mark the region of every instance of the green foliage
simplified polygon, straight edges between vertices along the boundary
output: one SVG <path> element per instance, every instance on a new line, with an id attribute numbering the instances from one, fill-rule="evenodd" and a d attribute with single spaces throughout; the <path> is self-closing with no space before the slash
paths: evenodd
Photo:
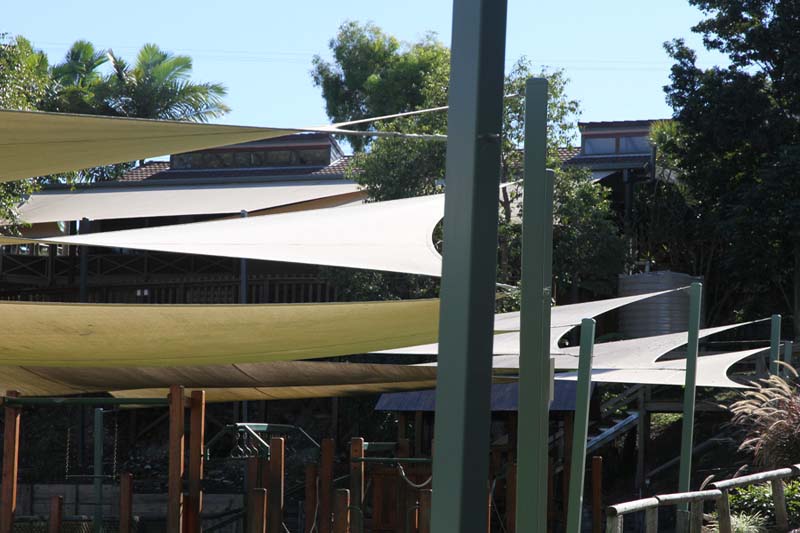
<path id="1" fill-rule="evenodd" d="M 710 280 L 719 290 L 707 299 L 725 301 L 725 307 L 719 314 L 722 320 L 774 312 L 776 302 L 793 311 L 796 331 L 800 328 L 800 265 L 800 190 L 796 186 L 796 172 L 800 167 L 800 68 L 796 51 L 800 45 L 797 21 L 800 16 L 800 3 L 783 0 L 689 0 L 707 16 L 693 30 L 703 35 L 705 47 L 727 54 L 731 64 L 726 68 L 700 69 L 696 64 L 696 54 L 680 39 L 664 45 L 675 62 L 666 94 L 680 125 L 670 141 L 659 147 L 677 169 L 693 203 L 689 207 L 702 218 L 701 230 L 714 243 L 702 259 L 710 275 L 725 281 Z"/>
<path id="2" fill-rule="evenodd" d="M 774 524 L 775 520 L 771 486 L 768 482 L 760 485 L 752 485 L 734 490 L 730 492 L 730 506 L 732 514 L 748 515 L 752 517 L 758 515 L 766 522 Z M 792 480 L 784 483 L 784 491 L 788 515 L 790 524 L 795 525 L 800 524 L 800 480 Z"/>
<path id="3" fill-rule="evenodd" d="M 731 513 L 731 531 L 734 533 L 765 533 L 768 531 L 767 526 L 767 519 L 759 513 L 750 514 L 740 513 Z M 719 533 L 719 526 L 716 517 L 707 527 L 702 530 L 706 533 Z"/>

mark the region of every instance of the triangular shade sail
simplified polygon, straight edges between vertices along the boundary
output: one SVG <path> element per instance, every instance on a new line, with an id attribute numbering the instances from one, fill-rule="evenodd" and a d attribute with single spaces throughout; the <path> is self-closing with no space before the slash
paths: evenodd
<path id="1" fill-rule="evenodd" d="M 361 197 L 356 184 L 347 180 L 306 180 L 259 183 L 246 183 L 145 187 L 138 184 L 122 187 L 97 187 L 75 190 L 50 190 L 34 194 L 18 208 L 21 222 L 36 224 L 61 221 L 117 219 L 193 215 L 237 214 L 243 210 L 250 212 L 325 198 L 341 197 L 353 200 Z"/>
<path id="2" fill-rule="evenodd" d="M 667 385 L 681 386 L 685 385 L 685 359 L 680 359 L 631 368 L 594 368 L 592 372 L 592 382 Z M 765 347 L 754 349 L 699 357 L 695 384 L 699 387 L 746 388 L 748 386 L 730 380 L 727 375 L 730 368 L 735 364 L 755 354 L 765 351 Z M 557 375 L 555 379 L 572 380 L 577 380 L 576 374 L 571 372 Z"/>
<path id="3" fill-rule="evenodd" d="M 0 302 L 0 321 L 3 325 L 3 334 L 0 338 L 0 365 L 49 366 L 103 366 L 107 367 L 201 365 L 296 360 L 356 354 L 437 339 L 439 300 L 399 301 L 350 303 L 241 305 L 177 305 L 67 304 Z"/>
<path id="4" fill-rule="evenodd" d="M 433 243 L 433 230 L 443 216 L 444 195 L 433 195 L 399 200 L 257 217 L 243 218 L 62 237 L 36 241 L 60 244 L 72 244 L 279 261 L 439 276 L 441 271 L 441 258 Z M 12 244 L 31 240 L 3 237 L 0 241 Z"/>
<path id="5" fill-rule="evenodd" d="M 84 169 L 91 167 L 166 155 L 282 136 L 310 130 L 306 129 L 250 127 L 125 118 L 18 111 L 0 110 L 0 181 L 8 181 Z"/>

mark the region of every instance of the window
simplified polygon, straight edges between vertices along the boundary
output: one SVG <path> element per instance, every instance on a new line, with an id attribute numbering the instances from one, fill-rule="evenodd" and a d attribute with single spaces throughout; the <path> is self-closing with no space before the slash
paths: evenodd
<path id="1" fill-rule="evenodd" d="M 616 152 L 616 138 L 612 137 L 605 137 L 601 138 L 584 138 L 584 154 L 587 155 L 608 154 L 612 154 Z"/>
<path id="2" fill-rule="evenodd" d="M 620 138 L 620 153 L 649 153 L 651 149 L 649 141 L 646 136 L 629 136 Z"/>

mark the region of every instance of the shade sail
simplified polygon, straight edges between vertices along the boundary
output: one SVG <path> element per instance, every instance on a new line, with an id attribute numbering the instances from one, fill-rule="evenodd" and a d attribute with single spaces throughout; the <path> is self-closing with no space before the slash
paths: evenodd
<path id="1" fill-rule="evenodd" d="M 243 184 L 145 187 L 138 184 L 124 187 L 101 187 L 72 191 L 47 191 L 34 194 L 18 208 L 20 220 L 30 224 L 87 219 L 94 220 L 238 213 L 243 210 L 250 212 L 325 198 L 357 194 L 358 186 L 349 180 L 311 180 Z"/>
<path id="2" fill-rule="evenodd" d="M 680 288 L 631 296 L 560 306 L 556 306 L 551 309 L 551 352 L 555 353 L 559 352 L 558 343 L 563 336 L 580 323 L 583 318 L 591 318 L 628 304 L 674 291 L 684 290 Z M 494 336 L 494 355 L 518 355 L 520 343 L 519 330 L 520 324 L 518 312 L 495 314 L 495 332 L 500 334 Z M 433 356 L 438 354 L 438 342 L 424 345 L 411 346 L 380 352 L 391 354 L 426 355 Z"/>
<path id="3" fill-rule="evenodd" d="M 628 368 L 645 366 L 654 363 L 662 356 L 687 344 L 688 340 L 687 331 L 670 334 L 594 344 L 593 366 L 599 368 Z M 519 354 L 506 355 L 519 343 L 518 333 L 510 333 L 496 336 L 495 344 L 503 347 L 500 351 L 506 353 L 494 357 L 494 368 L 512 371 L 519 370 Z M 550 352 L 555 361 L 555 369 L 560 370 L 576 370 L 578 366 L 578 359 L 580 347 L 559 348 Z M 703 329 L 699 333 L 700 339 L 722 332 L 753 323 L 748 322 Z"/>
<path id="4" fill-rule="evenodd" d="M 71 236 L 36 241 L 50 243 L 84 245 L 267 260 L 387 271 L 439 276 L 441 271 L 441 258 L 433 243 L 432 231 L 443 216 L 444 195 L 432 195 L 400 200 L 271 215 L 267 217 L 252 217 Z M 5 237 L 2 242 L 13 244 L 30 240 Z"/>
<path id="5" fill-rule="evenodd" d="M 91 167 L 265 139 L 306 131 L 310 129 L 250 127 L 125 118 L 19 111 L 0 110 L 0 182 L 78 170 Z"/>
<path id="6" fill-rule="evenodd" d="M 632 368 L 595 368 L 592 372 L 592 382 L 648 384 L 684 386 L 685 382 L 685 369 L 686 359 L 655 363 Z M 727 374 L 730 368 L 737 363 L 757 353 L 764 352 L 765 348 L 753 349 L 699 357 L 695 384 L 699 387 L 746 388 L 748 386 L 731 380 Z M 564 380 L 577 380 L 576 373 L 557 374 L 555 379 Z"/>
<path id="7" fill-rule="evenodd" d="M 156 366 L 201 365 L 309 359 L 363 353 L 437 339 L 439 300 L 399 301 L 350 303 L 240 305 L 176 305 L 68 304 L 0 302 L 0 319 L 4 332 L 0 339 L 0 365 L 49 366 Z"/>

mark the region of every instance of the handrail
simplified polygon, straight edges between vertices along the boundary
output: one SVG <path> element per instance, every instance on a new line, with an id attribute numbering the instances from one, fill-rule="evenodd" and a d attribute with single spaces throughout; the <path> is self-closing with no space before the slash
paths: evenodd
<path id="1" fill-rule="evenodd" d="M 728 492 L 732 489 L 765 482 L 771 482 L 777 529 L 779 531 L 788 531 L 788 517 L 783 486 L 783 479 L 800 476 L 800 463 L 789 467 L 767 471 L 710 483 L 707 490 L 678 493 L 664 494 L 612 505 L 607 508 L 607 533 L 622 533 L 624 515 L 645 511 L 646 515 L 644 532 L 655 533 L 658 528 L 658 507 L 671 506 L 689 503 L 691 507 L 689 523 L 690 531 L 701 531 L 703 519 L 703 503 L 714 499 L 717 511 L 720 533 L 728 533 L 732 532 Z"/>

